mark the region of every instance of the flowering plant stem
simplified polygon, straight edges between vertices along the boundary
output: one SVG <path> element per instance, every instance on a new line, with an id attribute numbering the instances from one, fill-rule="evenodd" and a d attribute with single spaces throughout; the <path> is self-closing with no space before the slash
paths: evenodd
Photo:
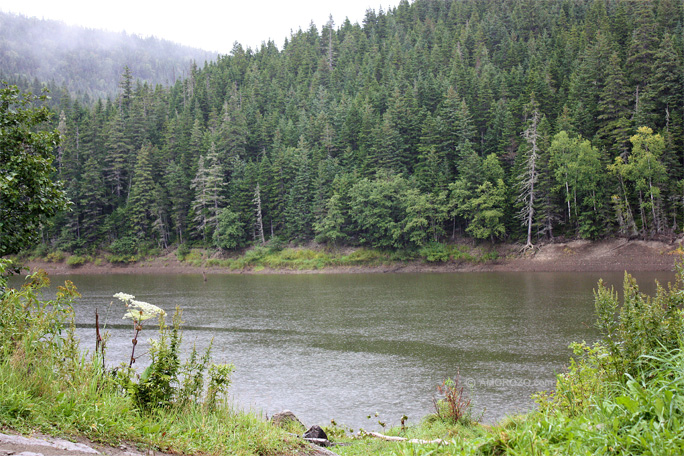
<path id="1" fill-rule="evenodd" d="M 134 337 L 132 340 L 132 346 L 133 344 L 132 351 L 129 366 L 130 369 L 135 361 L 135 357 L 134 357 L 136 345 L 137 346 L 137 342 L 138 335 L 142 328 L 142 325 L 136 321 L 134 321 L 134 326 L 135 330 Z"/>

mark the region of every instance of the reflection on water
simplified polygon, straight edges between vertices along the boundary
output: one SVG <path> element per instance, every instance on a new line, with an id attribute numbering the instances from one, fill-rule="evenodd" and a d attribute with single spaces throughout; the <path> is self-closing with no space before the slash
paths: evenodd
<path id="1" fill-rule="evenodd" d="M 554 386 L 554 373 L 560 371 L 568 360 L 570 341 L 595 341 L 592 291 L 600 276 L 619 287 L 623 275 L 614 273 L 459 273 L 447 274 L 259 275 L 210 276 L 206 284 L 200 275 L 130 275 L 54 277 L 54 282 L 71 279 L 83 295 L 76 308 L 77 325 L 83 349 L 94 349 L 94 313 L 96 308 L 111 335 L 107 356 L 110 366 L 123 362 L 130 354 L 132 331 L 129 320 L 123 320 L 122 304 L 111 296 L 121 290 L 172 312 L 177 305 L 183 309 L 184 341 L 203 349 L 213 340 L 215 362 L 233 362 L 236 366 L 232 390 L 233 400 L 242 407 L 258 409 L 270 415 L 289 408 L 307 425 L 328 423 L 330 419 L 356 428 L 377 428 L 377 423 L 365 417 L 378 411 L 382 420 L 395 425 L 404 413 L 414 423 L 431 411 L 437 383 L 460 372 L 461 379 L 471 388 L 476 412 L 484 411 L 485 422 L 533 407 L 529 394 Z M 673 280 L 673 274 L 640 272 L 637 276 L 645 291 L 653 291 L 653 279 Z M 140 335 L 145 340 L 157 334 L 152 323 Z M 146 345 L 141 343 L 135 351 L 143 354 Z M 137 364 L 145 365 L 145 356 Z"/>

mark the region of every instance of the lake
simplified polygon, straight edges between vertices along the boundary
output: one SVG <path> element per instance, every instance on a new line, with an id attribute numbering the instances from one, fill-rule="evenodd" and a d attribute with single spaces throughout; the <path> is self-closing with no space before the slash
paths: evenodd
<path id="1" fill-rule="evenodd" d="M 83 295 L 76 307 L 77 329 L 83 349 L 94 350 L 94 308 L 111 334 L 106 357 L 110 367 L 128 360 L 133 332 L 130 320 L 123 320 L 123 304 L 111 296 L 117 292 L 125 292 L 164 308 L 170 315 L 177 305 L 183 309 L 184 343 L 203 349 L 213 339 L 214 361 L 236 364 L 230 398 L 239 407 L 261 411 L 268 416 L 285 409 L 291 410 L 307 425 L 327 425 L 331 419 L 352 428 L 379 429 L 378 420 L 394 426 L 405 413 L 409 424 L 432 412 L 437 383 L 458 374 L 471 393 L 475 415 L 488 422 L 534 407 L 530 394 L 555 387 L 555 372 L 561 372 L 569 359 L 568 345 L 573 341 L 595 342 L 593 291 L 599 277 L 621 288 L 622 273 L 487 273 L 413 274 L 209 275 L 206 284 L 201 275 L 89 275 L 53 276 L 53 285 L 71 279 Z M 640 273 L 636 275 L 644 291 L 653 292 L 655 279 L 665 282 L 674 280 L 674 273 Z M 148 321 L 140 337 L 144 341 L 156 336 L 156 323 Z M 143 355 L 136 364 L 141 369 L 149 359 Z M 136 354 L 144 354 L 146 344 L 140 343 Z"/>

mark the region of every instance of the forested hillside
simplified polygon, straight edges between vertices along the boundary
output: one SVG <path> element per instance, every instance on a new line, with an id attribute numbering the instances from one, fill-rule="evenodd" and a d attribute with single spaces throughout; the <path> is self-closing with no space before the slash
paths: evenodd
<path id="1" fill-rule="evenodd" d="M 253 51 L 240 48 L 168 87 L 137 83 L 128 71 L 119 76 L 120 91 L 115 101 L 100 100 L 91 107 L 63 98 L 55 123 L 65 140 L 57 152 L 57 177 L 65 182 L 74 205 L 43 235 L 47 244 L 70 252 L 103 248 L 122 254 L 183 243 L 230 249 L 271 240 L 305 242 L 313 239 L 332 245 L 357 245 L 391 249 L 410 249 L 459 237 L 533 244 L 542 239 L 619 236 L 654 238 L 681 232 L 684 221 L 684 98 L 682 1 L 678 0 L 417 0 L 386 11 L 368 11 L 362 24 L 330 23 L 293 34 L 280 51 L 272 42 Z"/>
<path id="2" fill-rule="evenodd" d="M 195 61 L 201 64 L 209 60 L 216 60 L 216 54 L 154 38 L 142 38 L 136 35 L 108 32 L 67 25 L 61 22 L 27 17 L 9 13 L 0 12 L 0 79 L 14 83 L 22 87 L 32 87 L 35 92 L 44 82 L 55 92 L 63 86 L 76 96 L 89 100 L 116 95 L 122 68 L 127 65 L 135 78 L 147 81 L 153 85 L 158 84 L 170 85 L 189 73 L 190 64 Z"/>

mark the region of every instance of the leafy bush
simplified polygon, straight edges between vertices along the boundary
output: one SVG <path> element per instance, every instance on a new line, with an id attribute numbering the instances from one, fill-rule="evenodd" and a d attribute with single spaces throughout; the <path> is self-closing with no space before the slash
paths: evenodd
<path id="1" fill-rule="evenodd" d="M 682 288 L 684 284 L 684 269 L 681 262 L 676 267 L 676 282 L 666 290 L 658 283 L 655 298 L 641 293 L 635 279 L 626 273 L 623 284 L 623 302 L 620 306 L 617 292 L 604 286 L 601 280 L 595 293 L 596 310 L 598 319 L 597 324 L 603 335 L 603 342 L 610 356 L 606 357 L 605 368 L 613 379 L 624 382 L 628 376 L 637 377 L 648 363 L 648 356 L 661 352 L 667 352 L 679 347 L 681 338 L 684 333 L 684 321 L 681 310 L 684 304 L 684 296 Z"/>
<path id="2" fill-rule="evenodd" d="M 58 251 L 51 252 L 47 254 L 47 259 L 49 262 L 60 263 L 64 261 L 66 257 L 66 253 L 58 250 Z"/>
<path id="3" fill-rule="evenodd" d="M 105 259 L 110 263 L 115 264 L 130 264 L 134 263 L 138 261 L 138 257 L 134 255 L 106 255 Z"/>
<path id="4" fill-rule="evenodd" d="M 681 308 L 684 303 L 682 292 L 684 273 L 681 263 L 676 266 L 676 282 L 666 290 L 658 284 L 655 297 L 647 296 L 640 292 L 635 279 L 626 273 L 624 279 L 621 305 L 618 294 L 613 288 L 608 289 L 600 280 L 595 294 L 595 304 L 597 316 L 597 324 L 603 335 L 602 340 L 590 347 L 584 343 L 571 344 L 575 357 L 571 361 L 567 372 L 557 375 L 556 392 L 537 394 L 536 399 L 542 411 L 561 412 L 569 416 L 578 416 L 614 396 L 616 389 L 612 385 L 625 385 L 641 377 L 649 378 L 654 376 L 649 372 L 659 370 L 656 360 L 661 359 L 663 354 L 672 354 L 681 350 L 684 319 Z"/>
<path id="5" fill-rule="evenodd" d="M 176 250 L 176 255 L 179 261 L 184 261 L 186 257 L 190 252 L 190 250 L 187 244 L 183 243 L 178 246 L 177 252 Z"/>
<path id="6" fill-rule="evenodd" d="M 109 249 L 113 254 L 120 256 L 130 256 L 135 255 L 138 251 L 138 242 L 136 238 L 129 236 L 124 236 L 117 239 L 110 244 Z"/>
<path id="7" fill-rule="evenodd" d="M 449 250 L 445 244 L 434 242 L 432 242 L 420 249 L 419 253 L 426 261 L 431 262 L 446 262 L 449 260 L 450 256 Z"/>
<path id="8" fill-rule="evenodd" d="M 218 215 L 218 225 L 212 236 L 214 245 L 221 249 L 230 250 L 239 247 L 244 244 L 245 233 L 244 224 L 240 219 L 240 215 L 232 211 L 228 208 L 223 208 Z"/>
<path id="9" fill-rule="evenodd" d="M 201 249 L 197 249 L 193 248 L 185 255 L 183 261 L 185 261 L 198 266 L 201 266 L 201 264 L 204 260 L 205 254 Z"/>
<path id="10" fill-rule="evenodd" d="M 340 265 L 375 265 L 382 264 L 388 261 L 388 258 L 386 254 L 380 251 L 371 249 L 361 248 L 349 254 L 341 257 L 338 261 Z"/>
<path id="11" fill-rule="evenodd" d="M 545 392 L 536 393 L 533 397 L 542 412 L 560 411 L 570 416 L 578 416 L 587 411 L 595 402 L 597 398 L 604 397 L 608 390 L 608 382 L 606 372 L 602 367 L 602 361 L 607 355 L 606 348 L 600 343 L 590 346 L 583 342 L 570 344 L 570 347 L 573 351 L 574 356 L 571 360 L 566 373 L 561 373 L 556 376 L 556 389 L 553 393 Z"/>
<path id="12" fill-rule="evenodd" d="M 264 258 L 268 255 L 268 250 L 264 247 L 258 246 L 246 251 L 243 257 L 243 260 L 246 265 L 256 265 L 261 263 Z"/>
<path id="13" fill-rule="evenodd" d="M 475 260 L 475 257 L 470 253 L 470 249 L 464 245 L 456 245 L 451 247 L 451 252 L 452 258 L 456 261 L 466 261 L 470 262 Z"/>
<path id="14" fill-rule="evenodd" d="M 77 255 L 73 255 L 69 257 L 68 256 L 66 263 L 68 266 L 73 267 L 77 267 L 81 266 L 87 262 L 87 258 Z"/>
<path id="15" fill-rule="evenodd" d="M 491 251 L 483 254 L 479 257 L 480 262 L 485 262 L 494 261 L 498 260 L 500 254 L 496 251 Z"/>
<path id="16" fill-rule="evenodd" d="M 269 240 L 266 245 L 270 253 L 273 253 L 278 252 L 284 249 L 287 243 L 283 238 L 278 236 L 275 236 Z"/>

